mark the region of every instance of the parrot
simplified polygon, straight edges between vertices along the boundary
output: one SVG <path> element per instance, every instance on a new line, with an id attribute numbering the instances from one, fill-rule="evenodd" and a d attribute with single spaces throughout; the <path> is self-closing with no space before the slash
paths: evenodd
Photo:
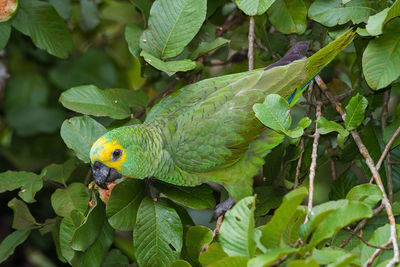
<path id="1" fill-rule="evenodd" d="M 349 30 L 310 57 L 306 58 L 309 42 L 298 42 L 280 60 L 266 68 L 211 78 L 187 85 L 164 98 L 150 110 L 143 124 L 122 127 L 111 130 L 95 141 L 90 150 L 90 161 L 95 182 L 99 187 L 106 189 L 108 184 L 121 177 L 138 179 L 153 178 L 175 185 L 192 187 L 208 182 L 221 184 L 229 194 L 226 211 L 241 199 L 253 193 L 253 178 L 258 172 L 260 166 L 264 165 L 264 158 L 283 136 L 266 127 L 257 119 L 253 110 L 253 104 L 262 103 L 268 94 L 277 94 L 289 100 L 304 87 L 339 53 L 351 42 L 355 34 L 354 30 Z"/>

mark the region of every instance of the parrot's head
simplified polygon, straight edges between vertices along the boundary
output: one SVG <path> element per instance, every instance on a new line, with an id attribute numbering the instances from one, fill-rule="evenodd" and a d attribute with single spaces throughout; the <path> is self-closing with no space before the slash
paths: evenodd
<path id="1" fill-rule="evenodd" d="M 119 178 L 123 175 L 128 177 L 132 176 L 126 162 L 129 156 L 129 152 L 131 145 L 117 128 L 107 133 L 98 139 L 92 146 L 90 153 L 90 157 L 92 168 L 93 176 L 96 184 L 102 188 L 107 189 L 107 184 Z"/>

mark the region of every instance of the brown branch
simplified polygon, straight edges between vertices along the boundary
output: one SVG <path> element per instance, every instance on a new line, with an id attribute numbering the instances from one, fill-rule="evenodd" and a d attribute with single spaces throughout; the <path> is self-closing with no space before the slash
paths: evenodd
<path id="1" fill-rule="evenodd" d="M 364 263 L 363 267 L 368 267 L 372 266 L 372 265 L 374 261 L 380 254 L 383 250 L 384 249 L 378 248 L 377 248 L 368 260 Z M 391 244 L 391 240 L 388 241 L 381 246 L 384 247 L 385 247 Z M 392 266 L 388 264 L 392 263 L 390 262 L 385 266 Z"/>
<path id="2" fill-rule="evenodd" d="M 311 215 L 313 215 L 312 209 L 313 205 L 313 201 L 314 183 L 316 169 L 317 161 L 318 144 L 320 136 L 320 134 L 318 130 L 317 123 L 315 125 L 315 129 L 313 145 L 311 159 L 312 157 L 312 161 L 310 166 L 309 181 L 309 189 L 308 196 L 309 194 L 308 203 L 308 209 L 306 217 L 304 223 L 307 223 L 310 218 Z M 317 102 L 316 113 L 316 122 L 322 115 L 322 104 L 321 102 Z"/>
<path id="3" fill-rule="evenodd" d="M 332 146 L 332 143 L 330 139 L 328 137 L 327 141 L 328 145 L 328 151 L 331 155 L 330 156 L 330 165 L 331 171 L 332 181 L 335 181 L 337 178 L 337 174 L 335 161 L 332 154 L 334 150 Z"/>
<path id="4" fill-rule="evenodd" d="M 364 218 L 366 219 L 361 220 L 358 224 L 354 229 L 352 233 L 347 236 L 341 243 L 341 244 L 337 247 L 342 248 L 345 246 L 346 246 L 353 236 L 354 235 L 353 232 L 356 233 L 360 231 L 366 224 L 369 218 Z M 380 213 L 384 208 L 384 207 L 381 203 L 381 205 L 374 209 L 372 218 L 373 217 Z"/>
<path id="5" fill-rule="evenodd" d="M 293 189 L 296 189 L 299 185 L 299 180 L 300 176 L 301 168 L 304 152 L 304 139 L 305 137 L 304 134 L 301 138 L 300 143 L 300 153 L 296 168 L 296 172 Z M 313 88 L 314 86 L 314 81 L 311 81 L 308 87 L 307 94 L 307 101 L 311 102 Z M 311 106 L 309 104 L 306 108 L 306 111 L 305 116 L 308 117 L 310 113 L 311 110 Z"/>
<path id="6" fill-rule="evenodd" d="M 392 207 L 386 193 L 385 189 L 378 171 L 367 149 L 361 139 L 359 134 L 357 130 L 351 130 L 350 132 L 355 142 L 358 147 L 361 154 L 364 158 L 366 164 L 370 170 L 373 176 L 375 182 L 381 191 L 383 197 L 382 202 L 386 210 L 390 226 L 390 239 L 392 242 L 394 255 L 392 259 L 387 266 L 392 266 L 399 262 L 399 249 L 397 241 L 397 237 L 395 219 L 393 214 Z M 320 88 L 331 102 L 341 116 L 343 120 L 345 120 L 346 114 L 341 105 L 334 97 L 318 74 L 315 78 L 316 82 Z"/>
<path id="7" fill-rule="evenodd" d="M 224 218 L 224 214 L 222 215 L 221 215 L 217 218 L 215 230 L 214 228 L 212 238 L 214 240 L 218 235 Z M 212 240 L 210 243 L 202 247 L 201 251 L 207 251 L 209 247 L 212 242 Z"/>
<path id="8" fill-rule="evenodd" d="M 346 98 L 351 95 L 354 91 L 355 90 L 350 90 L 342 94 L 335 96 L 335 99 L 338 101 L 342 100 Z M 304 105 L 309 105 L 316 106 L 316 103 L 312 102 L 307 100 L 308 101 L 303 101 L 299 102 L 299 104 Z M 329 104 L 331 102 L 328 100 L 321 100 L 322 104 L 325 105 Z"/>
<path id="9" fill-rule="evenodd" d="M 226 21 L 222 26 L 217 27 L 216 37 L 220 37 L 224 34 L 231 28 L 235 25 L 238 24 L 239 24 L 244 20 L 245 16 L 241 13 L 239 13 L 236 17 L 237 12 L 236 10 L 232 12 Z"/>
<path id="10" fill-rule="evenodd" d="M 248 68 L 249 70 L 253 70 L 254 68 L 254 43 L 255 35 L 254 31 L 255 25 L 254 17 L 252 16 L 250 16 L 249 26 L 248 41 Z"/>
<path id="11" fill-rule="evenodd" d="M 358 234 L 349 227 L 347 227 L 346 230 L 350 231 L 353 235 L 357 237 L 361 242 L 370 247 L 383 250 L 390 250 L 393 248 L 389 248 L 386 244 L 386 246 L 382 246 L 374 245 L 370 243 L 364 239 L 363 238 L 360 231 Z M 392 242 L 389 242 L 389 246 L 391 243 Z"/>

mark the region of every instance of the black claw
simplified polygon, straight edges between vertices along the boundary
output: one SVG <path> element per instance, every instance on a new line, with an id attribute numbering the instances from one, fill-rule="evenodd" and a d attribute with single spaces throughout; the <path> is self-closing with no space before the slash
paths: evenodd
<path id="1" fill-rule="evenodd" d="M 214 210 L 214 219 L 216 219 L 220 216 L 224 214 L 234 206 L 235 202 L 233 198 L 231 197 L 228 198 L 228 199 L 222 202 L 217 205 L 216 206 Z"/>

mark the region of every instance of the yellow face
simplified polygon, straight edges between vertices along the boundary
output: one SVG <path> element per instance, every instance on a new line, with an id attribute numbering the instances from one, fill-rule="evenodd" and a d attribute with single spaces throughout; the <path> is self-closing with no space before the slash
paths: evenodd
<path id="1" fill-rule="evenodd" d="M 90 154 L 91 163 L 94 164 L 94 162 L 98 161 L 111 168 L 113 168 L 119 172 L 121 172 L 122 168 L 122 164 L 126 161 L 126 154 L 123 147 L 116 141 L 109 141 L 106 137 L 101 137 L 94 143 L 91 149 Z"/>

